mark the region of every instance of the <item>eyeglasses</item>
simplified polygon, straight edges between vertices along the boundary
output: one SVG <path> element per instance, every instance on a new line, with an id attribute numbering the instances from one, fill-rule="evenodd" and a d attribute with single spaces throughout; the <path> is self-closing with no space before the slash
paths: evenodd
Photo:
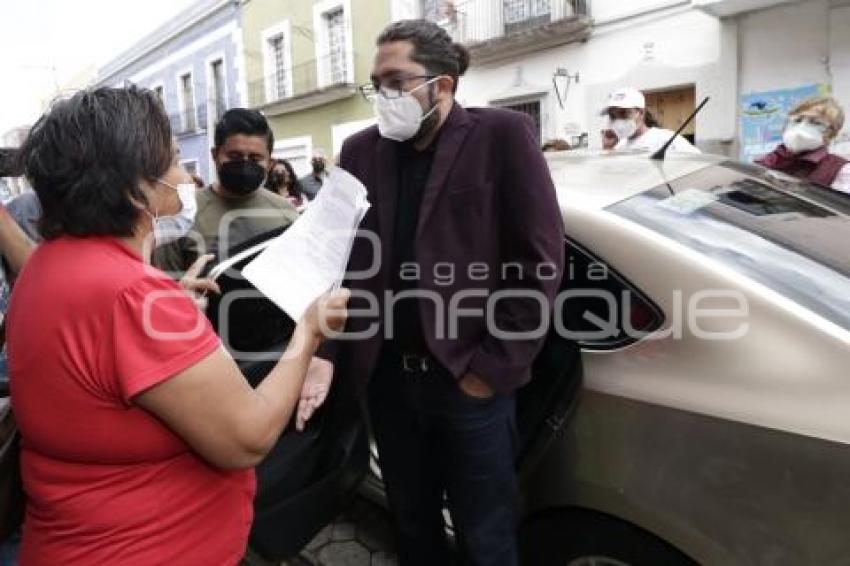
<path id="1" fill-rule="evenodd" d="M 440 75 L 413 75 L 390 78 L 381 82 L 375 81 L 361 85 L 358 89 L 366 102 L 372 103 L 379 94 L 383 97 L 389 99 L 395 99 L 400 98 L 409 91 L 404 90 L 404 85 L 412 80 L 423 79 L 430 80 L 435 78 Z"/>

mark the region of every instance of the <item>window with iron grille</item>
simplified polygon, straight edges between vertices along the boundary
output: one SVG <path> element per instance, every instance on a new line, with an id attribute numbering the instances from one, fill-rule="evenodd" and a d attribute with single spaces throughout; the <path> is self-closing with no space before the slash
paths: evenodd
<path id="1" fill-rule="evenodd" d="M 284 36 L 281 32 L 268 40 L 269 48 L 269 52 L 271 56 L 274 70 L 274 87 L 272 91 L 274 98 L 279 99 L 284 98 L 288 95 L 287 90 L 287 84 L 285 54 Z"/>
<path id="2" fill-rule="evenodd" d="M 422 17 L 430 21 L 441 23 L 454 20 L 456 16 L 456 4 L 455 0 L 422 0 Z"/>
<path id="3" fill-rule="evenodd" d="M 551 0 L 503 0 L 503 9 L 506 34 L 537 26 L 542 25 L 551 21 Z"/>
<path id="4" fill-rule="evenodd" d="M 191 73 L 187 73 L 180 76 L 180 82 L 182 98 L 182 104 L 181 113 L 183 117 L 182 123 L 184 131 L 188 131 L 195 130 L 197 125 L 194 97 L 194 87 Z"/>
<path id="5" fill-rule="evenodd" d="M 222 58 L 214 61 L 210 64 L 211 84 L 212 91 L 211 96 L 215 111 L 214 118 L 217 122 L 226 110 L 226 103 L 224 77 L 224 66 Z"/>
<path id="6" fill-rule="evenodd" d="M 344 12 L 341 6 L 340 8 L 324 14 L 327 32 L 329 53 L 328 69 L 329 73 L 330 84 L 336 84 L 346 82 L 347 78 L 345 22 Z"/>
<path id="7" fill-rule="evenodd" d="M 534 122 L 536 135 L 539 143 L 541 139 L 541 130 L 542 126 L 541 115 L 541 103 L 538 99 L 534 101 L 530 101 L 505 105 L 499 105 L 502 107 L 524 113 L 530 116 Z"/>
<path id="8" fill-rule="evenodd" d="M 421 0 L 422 17 L 427 20 L 435 22 L 439 20 L 439 8 L 440 0 Z"/>
<path id="9" fill-rule="evenodd" d="M 181 164 L 185 171 L 191 175 L 198 175 L 198 164 L 197 160 L 188 160 L 181 162 Z"/>

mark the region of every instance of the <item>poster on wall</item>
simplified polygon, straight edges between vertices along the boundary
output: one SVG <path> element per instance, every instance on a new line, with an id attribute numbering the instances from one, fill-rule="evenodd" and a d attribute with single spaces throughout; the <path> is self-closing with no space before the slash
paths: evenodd
<path id="1" fill-rule="evenodd" d="M 829 84 L 812 84 L 795 88 L 745 94 L 741 95 L 740 119 L 741 145 L 740 159 L 745 162 L 751 162 L 757 157 L 773 150 L 781 141 L 787 115 L 792 108 L 805 99 L 815 96 L 829 94 Z"/>

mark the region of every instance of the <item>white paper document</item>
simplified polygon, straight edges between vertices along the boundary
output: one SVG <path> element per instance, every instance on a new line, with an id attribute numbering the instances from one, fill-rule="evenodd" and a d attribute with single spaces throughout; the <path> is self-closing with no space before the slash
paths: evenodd
<path id="1" fill-rule="evenodd" d="M 271 242 L 266 249 L 245 267 L 242 273 L 251 284 L 297 322 L 312 302 L 324 293 L 339 286 L 342 282 L 357 229 L 370 206 L 365 188 L 355 177 L 335 166 L 326 178 L 320 191 L 301 216 L 282 234 Z"/>
<path id="2" fill-rule="evenodd" d="M 719 200 L 718 196 L 710 192 L 697 189 L 686 189 L 678 192 L 674 195 L 658 202 L 658 206 L 683 215 L 688 215 L 705 207 Z"/>

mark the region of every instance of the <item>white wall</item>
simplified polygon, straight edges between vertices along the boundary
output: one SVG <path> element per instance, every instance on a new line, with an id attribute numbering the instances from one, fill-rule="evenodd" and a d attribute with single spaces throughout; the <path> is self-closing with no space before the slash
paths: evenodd
<path id="1" fill-rule="evenodd" d="M 828 0 L 809 0 L 809 1 L 746 14 L 739 17 L 741 44 L 741 92 L 745 94 L 751 92 L 790 88 L 815 83 L 831 83 L 827 62 L 830 51 L 828 23 L 831 19 Z"/>
<path id="2" fill-rule="evenodd" d="M 634 86 L 647 91 L 695 84 L 697 103 L 708 95 L 712 99 L 697 119 L 698 144 L 709 151 L 737 155 L 739 94 L 757 91 L 791 88 L 813 83 L 832 83 L 834 93 L 850 114 L 850 5 L 832 0 L 807 0 L 721 20 L 693 8 L 689 0 L 592 0 L 590 6 L 594 23 L 593 36 L 585 43 L 567 45 L 487 66 L 473 66 L 461 81 L 458 99 L 466 105 L 486 105 L 497 99 L 543 96 L 544 137 L 565 137 L 576 128 L 590 133 L 591 141 L 598 141 L 600 119 L 597 115 L 607 93 L 618 86 Z M 579 85 L 573 84 L 563 110 L 557 104 L 551 78 L 558 66 L 580 74 Z M 394 17 L 416 17 L 418 0 L 392 0 Z M 850 150 L 850 134 L 842 137 Z"/>
<path id="3" fill-rule="evenodd" d="M 335 159 L 340 153 L 344 142 L 349 136 L 375 124 L 376 120 L 373 118 L 360 120 L 332 125 L 332 156 L 327 157 Z"/>
<path id="4" fill-rule="evenodd" d="M 724 22 L 687 6 L 676 8 L 681 2 L 655 2 L 636 0 L 635 3 L 671 8 L 627 20 L 616 19 L 609 24 L 596 27 L 589 42 L 554 48 L 515 60 L 485 67 L 473 67 L 461 81 L 459 100 L 468 105 L 484 105 L 495 99 L 539 92 L 546 93 L 546 104 L 552 118 L 549 131 L 544 131 L 544 137 L 564 137 L 574 124 L 591 134 L 591 143 L 598 140 L 600 121 L 598 114 L 608 92 L 620 86 L 631 86 L 648 90 L 695 84 L 698 101 L 704 96 L 712 96 L 712 101 L 697 120 L 697 135 L 701 143 L 728 142 L 735 138 L 735 113 L 737 94 L 737 34 L 735 22 Z M 573 84 L 564 111 L 556 104 L 552 76 L 557 67 L 566 67 L 571 74 L 580 73 L 579 85 Z M 609 0 L 593 2 L 594 17 L 601 8 L 612 18 L 616 15 L 615 8 L 625 3 Z"/>
<path id="5" fill-rule="evenodd" d="M 297 176 L 301 177 L 308 174 L 312 170 L 310 162 L 314 150 L 312 136 L 304 136 L 277 140 L 276 139 L 271 157 L 278 159 L 286 159 L 292 166 Z"/>
<path id="6" fill-rule="evenodd" d="M 801 3 L 748 14 L 739 18 L 741 33 L 741 93 L 791 88 L 814 83 L 831 84 L 833 94 L 850 115 L 850 6 L 842 6 L 828 0 L 809 0 Z M 839 135 L 833 150 L 845 155 L 850 155 L 850 125 L 845 123 L 845 128 Z"/>
<path id="7" fill-rule="evenodd" d="M 735 112 L 737 64 L 737 35 L 734 22 L 724 22 L 699 11 L 687 9 L 634 23 L 611 31 L 600 29 L 587 46 L 588 60 L 585 66 L 588 70 L 587 111 L 600 107 L 606 93 L 615 88 L 628 85 L 644 90 L 659 90 L 678 86 L 695 85 L 697 103 L 708 95 L 712 100 L 697 118 L 696 125 L 697 137 L 700 144 L 731 141 L 735 136 Z"/>
<path id="8" fill-rule="evenodd" d="M 845 107 L 845 111 L 850 115 L 850 6 L 831 9 L 829 20 L 829 36 L 830 40 L 829 49 L 830 58 L 829 65 L 832 77 L 833 94 L 841 103 Z M 838 137 L 834 150 L 846 157 L 850 154 L 850 125 L 846 124 L 844 130 Z"/>
<path id="9" fill-rule="evenodd" d="M 850 5 L 832 9 L 829 16 L 829 68 L 832 74 L 833 86 L 833 93 L 841 102 L 850 106 Z"/>
<path id="10" fill-rule="evenodd" d="M 421 16 L 420 0 L 390 0 L 390 11 L 392 21 L 395 21 L 405 19 L 417 18 Z"/>

